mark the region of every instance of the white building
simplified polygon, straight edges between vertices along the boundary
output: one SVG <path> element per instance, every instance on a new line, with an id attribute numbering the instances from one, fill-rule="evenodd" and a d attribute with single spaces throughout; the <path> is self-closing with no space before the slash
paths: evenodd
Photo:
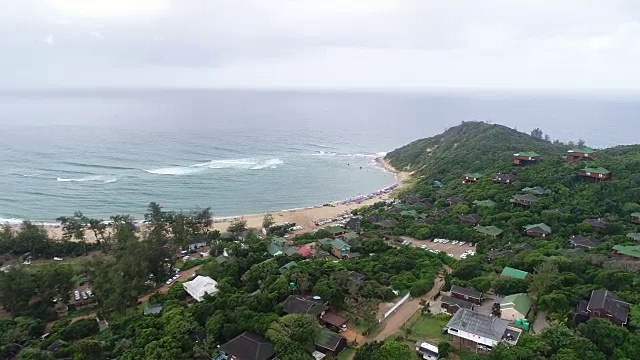
<path id="1" fill-rule="evenodd" d="M 198 276 L 191 281 L 183 283 L 183 287 L 186 292 L 192 297 L 196 300 L 200 302 L 204 300 L 204 294 L 214 295 L 218 291 L 217 286 L 217 282 L 210 277 L 202 276 Z"/>
<path id="2" fill-rule="evenodd" d="M 462 348 L 466 348 L 477 351 L 479 349 L 489 350 L 502 341 L 515 345 L 517 342 L 520 334 L 520 330 L 508 326 L 509 322 L 498 317 L 490 316 L 478 313 L 468 309 L 461 308 L 456 312 L 447 325 L 447 331 L 452 337 L 452 343 L 457 345 Z"/>
<path id="3" fill-rule="evenodd" d="M 438 358 L 438 347 L 434 345 L 424 342 L 418 341 L 415 345 L 415 349 L 418 354 L 425 360 L 437 360 Z"/>

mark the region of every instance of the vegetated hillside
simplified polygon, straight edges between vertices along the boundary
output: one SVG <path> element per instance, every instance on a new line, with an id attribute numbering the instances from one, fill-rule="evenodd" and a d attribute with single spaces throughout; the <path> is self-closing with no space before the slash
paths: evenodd
<path id="1" fill-rule="evenodd" d="M 511 244 L 527 243 L 536 247 L 544 243 L 556 249 L 567 249 L 570 245 L 568 239 L 575 235 L 593 236 L 594 232 L 583 220 L 591 218 L 603 218 L 608 224 L 606 230 L 598 235 L 603 240 L 602 244 L 595 252 L 606 256 L 613 245 L 634 243 L 625 234 L 640 232 L 640 226 L 630 221 L 630 214 L 640 212 L 640 144 L 600 150 L 596 160 L 568 163 L 560 156 L 551 156 L 537 164 L 526 167 L 517 167 L 511 164 L 511 154 L 504 155 L 504 159 L 499 158 L 500 154 L 490 152 L 469 155 L 484 165 L 480 168 L 512 173 L 515 177 L 510 184 L 498 183 L 492 180 L 493 172 L 488 171 L 477 183 L 463 184 L 458 177 L 463 173 L 452 164 L 451 170 L 441 169 L 443 178 L 448 179 L 441 188 L 433 187 L 429 176 L 419 176 L 415 185 L 405 191 L 402 197 L 405 201 L 401 210 L 413 210 L 426 215 L 426 220 L 417 222 L 413 216 L 403 216 L 399 211 L 391 214 L 398 224 L 394 229 L 394 235 L 406 235 L 422 239 L 441 238 L 460 239 L 479 243 L 478 252 Z M 470 226 L 461 225 L 457 215 L 476 213 L 481 217 L 480 226 L 496 226 L 505 231 L 500 236 L 494 239 L 478 233 Z M 523 225 L 545 223 L 552 228 L 553 234 L 544 241 L 522 235 Z M 510 201 L 516 194 L 526 194 L 523 188 L 541 187 L 544 191 L 531 206 L 514 206 Z M 603 167 L 613 172 L 613 179 L 606 181 L 597 181 L 580 177 L 577 172 L 587 166 L 592 167 Z M 458 195 L 465 200 L 454 206 L 447 206 L 446 199 Z M 492 200 L 496 204 L 492 207 L 474 206 L 474 201 Z M 437 215 L 429 215 L 440 210 L 445 210 L 449 213 Z M 468 151 L 465 145 L 458 145 L 459 150 Z M 424 203 L 432 204 L 425 208 Z M 448 157 L 446 152 L 441 157 Z"/>
<path id="2" fill-rule="evenodd" d="M 640 211 L 640 145 L 622 146 L 600 150 L 596 160 L 591 160 L 569 163 L 562 158 L 568 146 L 550 143 L 499 125 L 473 122 L 462 124 L 431 138 L 417 141 L 388 154 L 388 160 L 395 166 L 417 170 L 418 180 L 414 186 L 406 191 L 405 196 L 417 196 L 432 203 L 435 209 L 446 208 L 451 211 L 450 215 L 423 228 L 413 224 L 405 234 L 420 238 L 446 237 L 477 240 L 485 238 L 470 228 L 460 227 L 456 215 L 475 212 L 483 216 L 480 225 L 499 227 L 505 231 L 499 239 L 484 241 L 484 245 L 497 246 L 503 243 L 531 242 L 528 238 L 522 236 L 522 226 L 530 224 L 545 223 L 553 228 L 554 234 L 550 240 L 557 240 L 557 248 L 564 248 L 568 246 L 567 238 L 574 235 L 590 235 L 589 228 L 582 221 L 588 218 L 603 218 L 610 223 L 605 234 L 611 236 L 623 236 L 603 245 L 602 254 L 606 253 L 611 245 L 626 241 L 624 237 L 628 232 L 640 232 L 640 228 L 629 221 L 630 214 Z M 521 190 L 527 187 L 541 187 L 546 191 L 529 207 L 514 207 L 510 200 L 516 194 L 526 194 Z M 543 161 L 531 166 L 519 167 L 512 165 L 512 154 L 519 151 L 535 151 L 543 156 Z M 579 170 L 588 167 L 603 167 L 613 172 L 613 179 L 606 181 L 596 181 L 578 176 Z M 459 179 L 466 172 L 478 172 L 484 175 L 477 183 L 463 184 Z M 514 174 L 514 178 L 510 184 L 501 184 L 492 180 L 493 175 L 498 172 Z M 459 205 L 447 208 L 445 201 L 450 196 L 461 196 L 465 200 Z M 472 202 L 478 200 L 492 200 L 497 206 L 491 208 L 475 207 Z M 431 187 L 433 179 L 443 180 L 444 184 L 442 188 Z M 423 149 L 423 155 L 417 155 L 418 149 Z M 408 160 L 413 151 L 414 160 Z"/>
<path id="3" fill-rule="evenodd" d="M 545 157 L 559 157 L 567 150 L 567 146 L 552 143 L 520 132 L 502 125 L 492 124 L 481 122 L 464 122 L 457 126 L 450 128 L 441 134 L 428 138 L 418 140 L 397 149 L 387 154 L 386 159 L 393 166 L 399 169 L 414 171 L 430 179 L 447 180 L 458 177 L 467 172 L 483 172 L 493 170 L 499 170 L 500 166 L 505 166 L 510 163 L 512 155 L 517 152 L 534 151 Z"/>
<path id="4" fill-rule="evenodd" d="M 628 257 L 611 256 L 615 246 L 638 246 L 635 233 L 640 233 L 640 225 L 632 221 L 631 214 L 640 212 L 640 145 L 622 146 L 597 151 L 597 159 L 570 163 L 563 159 L 563 145 L 541 143 L 534 147 L 540 141 L 500 126 L 474 123 L 466 123 L 437 136 L 416 142 L 389 154 L 389 160 L 396 166 L 417 170 L 418 182 L 400 195 L 401 201 L 360 211 L 365 217 L 363 229 L 389 222 L 388 232 L 392 235 L 428 239 L 443 238 L 475 243 L 476 254 L 462 258 L 454 266 L 447 283 L 505 296 L 520 293 L 528 293 L 536 307 L 526 316 L 528 320 L 547 319 L 533 326 L 534 332 L 522 335 L 516 347 L 501 344 L 494 347 L 485 358 L 491 360 L 536 359 L 610 359 L 637 359 L 640 349 L 640 263 L 633 254 Z M 622 311 L 626 324 L 622 327 L 601 318 L 580 318 L 577 306 L 584 301 L 588 301 L 593 290 L 605 289 L 630 304 L 628 315 Z M 532 150 L 544 155 L 544 160 L 527 167 L 517 167 L 511 164 L 512 152 Z M 604 167 L 613 174 L 613 179 L 602 181 L 581 177 L 578 172 L 586 167 Z M 515 279 L 499 275 L 506 266 L 529 272 L 529 280 Z M 478 181 L 463 184 L 460 177 L 463 173 L 474 171 L 485 173 Z M 537 192 L 530 205 L 512 203 L 513 196 Z M 498 183 L 491 178 L 497 171 L 510 173 L 515 177 L 508 183 Z M 530 225 L 538 226 L 539 231 L 529 235 L 523 230 Z M 506 150 L 524 144 L 517 139 L 526 139 L 526 149 Z M 480 228 L 467 223 L 472 213 Z M 445 181 L 441 187 L 430 180 L 439 178 Z M 459 203 L 446 202 L 455 196 Z M 448 145 L 435 149 L 437 143 Z M 463 359 L 480 359 L 474 355 Z M 451 159 L 439 164 L 439 159 Z"/>

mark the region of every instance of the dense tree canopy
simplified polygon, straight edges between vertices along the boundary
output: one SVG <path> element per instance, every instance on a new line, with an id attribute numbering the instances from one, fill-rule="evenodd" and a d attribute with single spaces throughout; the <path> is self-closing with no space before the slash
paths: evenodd
<path id="1" fill-rule="evenodd" d="M 561 157 L 571 145 L 549 141 L 540 128 L 532 136 L 496 125 L 472 122 L 455 127 L 438 136 L 417 141 L 390 153 L 387 159 L 395 166 L 417 171 L 416 184 L 400 193 L 396 202 L 382 202 L 354 211 L 361 221 L 357 239 L 349 241 L 353 251 L 361 256 L 341 261 L 323 256 L 305 260 L 299 254 L 271 256 L 266 249 L 273 239 L 290 233 L 291 224 L 274 225 L 272 215 L 262 219 L 267 235 L 248 228 L 241 218 L 231 223 L 226 234 L 211 229 L 212 216 L 210 208 L 183 212 L 166 211 L 157 203 L 150 203 L 141 226 L 130 215 L 113 215 L 109 222 L 88 218 L 80 212 L 60 218 L 65 239 L 51 239 L 43 228 L 26 222 L 18 230 L 5 225 L 0 232 L 0 253 L 18 265 L 0 273 L 0 303 L 12 318 L 0 320 L 0 358 L 45 359 L 70 357 L 76 359 L 212 359 L 220 345 L 246 331 L 264 335 L 274 344 L 280 360 L 310 359 L 319 325 L 316 317 L 284 313 L 282 303 L 289 295 L 317 296 L 366 334 L 377 326 L 381 302 L 392 302 L 407 291 L 416 298 L 428 292 L 446 265 L 454 269 L 446 278 L 445 291 L 452 283 L 503 296 L 523 292 L 533 297 L 536 311 L 544 311 L 551 326 L 538 334 L 524 333 L 516 346 L 497 345 L 487 356 L 463 355 L 465 359 L 526 360 L 548 359 L 571 360 L 637 359 L 640 352 L 640 265 L 608 257 L 612 245 L 634 244 L 626 234 L 640 229 L 629 221 L 630 213 L 640 212 L 640 146 L 626 146 L 602 150 L 590 165 L 603 166 L 614 172 L 613 181 L 594 182 L 575 176 L 584 163 L 568 163 Z M 623 328 L 602 319 L 574 322 L 575 306 L 598 288 L 605 288 L 632 304 L 628 324 Z M 200 302 L 190 302 L 179 281 L 159 292 L 159 286 L 174 275 L 174 267 L 197 267 L 197 274 L 209 276 L 218 281 L 218 292 Z M 55 303 L 66 298 L 76 285 L 88 281 L 99 299 L 98 308 L 65 316 L 48 327 L 49 336 L 41 341 L 46 321 L 56 320 Z M 400 235 L 421 239 L 450 238 L 475 244 L 476 255 L 460 260 L 414 247 L 397 245 Z M 367 343 L 356 350 L 354 360 L 410 359 L 414 351 L 403 340 Z M 483 235 L 461 222 L 457 216 L 477 212 L 482 226 L 497 226 L 504 232 L 494 237 Z M 518 151 L 537 151 L 544 160 L 529 167 L 512 167 L 511 156 Z M 184 262 L 182 252 L 198 242 L 210 245 L 212 257 Z M 535 186 L 542 188 L 537 200 L 529 207 L 513 206 L 510 198 Z M 569 237 L 576 235 L 598 237 L 601 241 L 591 249 L 580 251 L 571 249 Z M 332 235 L 325 230 L 288 237 L 295 245 L 309 244 Z M 540 223 L 549 224 L 553 233 L 541 239 L 524 235 L 523 226 Z M 79 262 L 21 265 L 25 259 L 48 260 L 55 256 L 74 257 L 90 253 Z M 529 273 L 527 280 L 499 276 L 506 265 Z M 511 171 L 516 178 L 509 185 L 492 182 L 491 174 Z M 481 172 L 485 175 L 478 183 L 462 184 L 458 179 L 465 172 Z M 151 304 L 164 306 L 158 315 L 142 315 L 139 301 Z M 601 232 L 583 221 L 594 217 L 608 222 Z M 100 332 L 95 316 L 109 320 L 109 328 Z M 460 204 L 449 206 L 445 201 L 453 195 L 462 197 Z M 492 200 L 494 206 L 476 206 L 474 200 Z M 86 240 L 87 235 L 96 239 L 96 244 Z M 43 351 L 54 343 L 58 349 Z M 443 353 L 448 346 L 439 343 Z"/>

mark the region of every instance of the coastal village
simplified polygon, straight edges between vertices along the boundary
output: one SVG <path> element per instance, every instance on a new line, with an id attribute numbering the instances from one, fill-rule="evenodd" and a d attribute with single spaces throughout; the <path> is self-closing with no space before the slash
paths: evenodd
<path id="1" fill-rule="evenodd" d="M 267 225 L 253 229 L 242 217 L 221 219 L 212 223 L 212 227 L 228 226 L 214 241 L 195 238 L 175 252 L 170 277 L 160 282 L 149 279 L 146 284 L 151 290 L 136 299 L 140 315 L 162 319 L 177 300 L 195 310 L 213 303 L 230 285 L 221 274 L 238 265 L 254 249 L 264 249 L 238 280 L 248 299 L 265 295 L 274 280 L 286 284 L 277 297 L 271 299 L 281 320 L 291 316 L 304 316 L 315 324 L 311 356 L 315 359 L 352 359 L 357 350 L 387 340 L 411 345 L 414 358 L 431 359 L 446 358 L 448 353 L 485 355 L 504 346 L 516 346 L 523 337 L 540 334 L 563 318 L 575 328 L 597 317 L 619 327 L 629 327 L 632 303 L 605 286 L 591 289 L 574 306 L 546 304 L 549 300 L 535 292 L 537 281 L 544 274 L 539 267 L 502 265 L 535 249 L 531 242 L 502 242 L 502 236 L 516 234 L 531 241 L 547 241 L 561 231 L 543 222 L 532 221 L 508 228 L 485 220 L 494 208 L 508 206 L 514 211 L 526 212 L 544 202 L 553 213 L 553 190 L 536 184 L 516 188 L 522 169 L 533 169 L 549 158 L 532 151 L 514 153 L 510 162 L 515 170 L 504 169 L 491 175 L 475 172 L 462 174 L 458 183 L 468 189 L 482 185 L 507 187 L 511 193 L 508 199 L 465 195 L 448 190 L 443 181 L 434 180 L 429 187 L 430 196 L 401 191 L 407 176 L 403 175 L 398 183 L 374 193 L 305 210 L 335 208 L 334 215 L 309 219 L 303 224 L 281 220 L 277 214 Z M 612 245 L 606 256 L 592 257 L 592 264 L 608 269 L 640 270 L 640 236 L 639 232 L 617 233 L 620 227 L 607 218 L 593 216 L 580 219 L 579 231 L 564 238 L 563 255 L 572 258 L 590 253 L 608 243 L 600 237 L 606 234 L 627 238 L 626 244 Z M 269 360 L 278 358 L 281 347 L 270 326 L 266 333 L 244 329 L 208 350 L 206 358 L 218 360 L 243 359 Z M 105 295 L 94 289 L 91 276 L 85 275 L 68 293 L 68 298 L 56 298 L 55 309 L 58 319 L 95 320 L 98 332 L 110 331 L 109 320 L 98 316 Z M 599 153 L 591 148 L 576 148 L 568 151 L 562 161 L 580 167 L 573 173 L 577 179 L 601 186 L 614 179 L 613 172 L 601 166 L 590 166 Z M 40 338 L 45 352 L 54 356 L 72 345 L 72 341 L 60 339 L 48 340 L 57 325 L 53 319 Z M 461 237 L 434 236 L 419 229 L 434 229 L 442 223 L 455 228 Z M 463 264 L 481 264 L 497 271 L 489 275 L 465 275 L 464 269 L 479 266 Z M 633 211 L 625 218 L 614 221 L 640 225 L 640 211 Z M 387 264 L 379 254 L 382 250 L 397 258 Z M 35 266 L 37 261 L 26 255 L 21 266 Z M 195 331 L 186 335 L 200 339 L 207 335 Z M 416 229 L 413 233 L 399 230 L 403 224 Z M 4 265 L 1 270 L 8 274 L 16 265 Z M 357 205 L 347 210 L 339 206 Z M 477 278 L 491 280 L 482 284 Z"/>

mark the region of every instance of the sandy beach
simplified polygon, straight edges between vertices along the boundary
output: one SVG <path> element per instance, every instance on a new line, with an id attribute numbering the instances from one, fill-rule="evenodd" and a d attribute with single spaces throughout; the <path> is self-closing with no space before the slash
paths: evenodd
<path id="1" fill-rule="evenodd" d="M 360 207 L 367 206 L 379 201 L 389 199 L 394 193 L 383 193 L 374 197 L 357 202 L 344 203 L 344 200 L 339 200 L 328 203 L 329 207 L 323 204 L 295 209 L 275 211 L 270 212 L 274 217 L 276 224 L 293 223 L 302 226 L 302 230 L 298 230 L 297 233 L 306 232 L 325 226 L 316 226 L 315 221 L 321 219 L 333 218 L 347 211 L 351 211 Z M 266 213 L 260 214 L 250 214 L 246 215 L 230 216 L 222 218 L 214 216 L 214 223 L 211 228 L 224 232 L 234 219 L 243 219 L 247 221 L 247 226 L 251 228 L 261 228 L 263 218 Z M 382 158 L 377 158 L 376 163 L 381 167 L 394 174 L 396 188 L 394 192 L 406 185 L 411 173 L 398 171 L 392 167 Z M 62 238 L 62 226 L 46 225 L 44 227 L 51 238 Z M 90 242 L 96 241 L 93 232 L 87 231 L 85 236 L 87 241 Z"/>

